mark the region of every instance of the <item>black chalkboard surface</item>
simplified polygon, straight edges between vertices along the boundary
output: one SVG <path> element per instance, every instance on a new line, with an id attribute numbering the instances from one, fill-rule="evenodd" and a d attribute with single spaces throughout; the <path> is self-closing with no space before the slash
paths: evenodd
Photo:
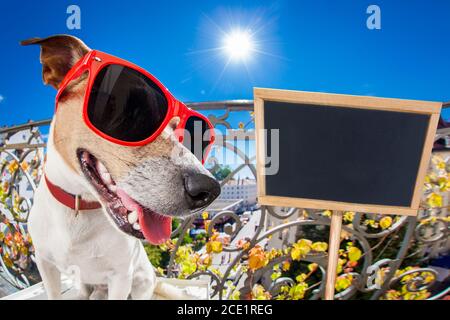
<path id="1" fill-rule="evenodd" d="M 328 209 L 327 202 L 339 203 L 338 208 L 350 210 L 355 209 L 348 204 L 359 204 L 365 206 L 360 211 L 377 212 L 376 208 L 414 208 L 418 202 L 413 200 L 417 192 L 418 176 L 422 179 L 424 162 L 428 163 L 431 150 L 427 138 L 435 134 L 429 132 L 435 130 L 436 109 L 424 107 L 423 112 L 417 112 L 416 108 L 409 109 L 406 100 L 404 106 L 392 108 L 392 101 L 373 98 L 376 104 L 368 98 L 368 107 L 364 108 L 364 100 L 359 99 L 353 108 L 352 97 L 335 95 L 339 104 L 333 105 L 333 98 L 319 93 L 320 103 L 314 103 L 314 99 L 302 99 L 305 95 L 297 101 L 282 101 L 282 96 L 262 98 L 255 95 L 260 111 L 256 118 L 258 129 L 267 129 L 264 141 L 264 171 L 278 159 L 278 170 L 276 174 L 264 175 L 264 181 L 258 185 L 258 195 L 264 199 L 272 199 L 268 204 L 284 204 L 280 199 L 307 199 L 306 207 L 315 201 L 324 201 L 323 209 Z M 278 156 L 273 154 L 271 134 L 275 128 L 279 130 Z M 290 206 L 292 202 L 286 202 L 284 206 Z M 269 156 L 272 163 L 266 164 Z M 343 105 L 343 101 L 347 101 L 350 105 Z M 320 204 L 312 206 L 320 209 Z M 378 212 L 385 213 L 385 209 Z"/>
<path id="2" fill-rule="evenodd" d="M 400 206 L 407 206 L 411 204 L 416 177 L 420 163 L 422 151 L 429 120 L 429 115 L 384 111 L 309 105 L 281 102 L 265 101 L 264 121 L 266 129 L 279 129 L 280 148 L 279 161 L 279 170 L 277 174 L 266 176 L 266 192 L 271 195 L 359 203 Z M 267 151 L 271 151 L 270 140 Z"/>

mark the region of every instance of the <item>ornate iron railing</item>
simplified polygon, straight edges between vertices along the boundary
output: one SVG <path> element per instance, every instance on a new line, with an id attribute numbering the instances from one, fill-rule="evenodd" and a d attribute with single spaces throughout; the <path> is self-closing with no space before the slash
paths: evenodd
<path id="1" fill-rule="evenodd" d="M 190 279 L 209 276 L 212 286 L 212 298 L 227 299 L 320 299 L 323 295 L 326 275 L 328 230 L 330 224 L 329 211 L 303 210 L 292 208 L 262 207 L 244 216 L 226 209 L 214 214 L 205 212 L 198 216 L 178 220 L 170 241 L 162 246 L 156 247 L 145 244 L 149 257 L 162 275 Z M 336 299 L 437 299 L 449 293 L 450 288 L 438 288 L 438 269 L 429 266 L 431 260 L 448 253 L 450 247 L 448 202 L 450 186 L 450 156 L 445 151 L 434 154 L 424 191 L 422 208 L 418 217 L 366 214 L 351 212 L 345 212 L 336 289 Z M 34 261 L 32 242 L 27 231 L 27 219 L 33 200 L 33 193 L 41 177 L 45 143 L 44 127 L 49 125 L 50 119 L 0 130 L 0 165 L 1 171 L 0 192 L 0 276 L 19 290 L 40 280 Z M 221 181 L 222 185 L 244 172 L 256 180 L 256 175 L 252 147 L 248 148 L 254 141 L 253 126 L 253 102 L 246 100 L 202 103 L 189 103 L 191 107 L 206 113 L 216 128 L 224 132 L 224 139 L 215 146 L 216 150 L 208 160 L 207 166 L 215 175 L 221 168 L 220 151 L 233 153 L 239 159 Z M 206 236 L 188 235 L 197 223 L 204 224 Z M 450 133 L 446 128 L 438 132 L 436 139 L 446 138 Z M 228 221 L 227 236 L 217 230 L 223 227 L 224 220 Z M 232 116 L 240 112 L 239 118 Z"/>

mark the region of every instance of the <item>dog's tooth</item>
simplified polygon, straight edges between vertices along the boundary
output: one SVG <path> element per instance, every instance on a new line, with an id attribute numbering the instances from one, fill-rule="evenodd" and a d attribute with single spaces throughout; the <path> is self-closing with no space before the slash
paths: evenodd
<path id="1" fill-rule="evenodd" d="M 109 190 L 113 192 L 117 192 L 117 186 L 113 184 L 109 184 L 111 185 L 108 185 Z"/>
<path id="2" fill-rule="evenodd" d="M 89 162 L 90 158 L 89 160 L 89 154 L 87 152 L 83 152 L 82 155 L 82 159 L 87 162 Z"/>
<path id="3" fill-rule="evenodd" d="M 124 206 L 122 204 L 118 202 L 114 202 L 113 204 L 113 208 L 117 210 L 118 209 Z"/>
<path id="4" fill-rule="evenodd" d="M 103 173 L 108 173 L 108 172 L 105 166 L 99 161 L 97 161 L 96 164 L 96 168 L 98 172 L 102 174 Z"/>
<path id="5" fill-rule="evenodd" d="M 134 230 L 140 230 L 141 229 L 139 223 L 135 222 L 132 226 Z"/>
<path id="6" fill-rule="evenodd" d="M 113 184 L 112 183 L 111 175 L 107 172 L 101 172 L 100 175 L 101 173 L 101 177 L 103 181 L 103 182 L 109 185 L 109 184 Z"/>
<path id="7" fill-rule="evenodd" d="M 128 217 L 128 222 L 133 225 L 137 222 L 138 218 L 138 214 L 136 210 L 133 211 L 129 213 L 127 219 Z"/>

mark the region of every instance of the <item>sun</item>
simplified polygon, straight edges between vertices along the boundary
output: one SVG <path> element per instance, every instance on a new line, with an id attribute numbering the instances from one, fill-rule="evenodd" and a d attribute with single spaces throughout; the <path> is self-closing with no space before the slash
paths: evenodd
<path id="1" fill-rule="evenodd" d="M 254 49 L 254 44 L 252 40 L 252 37 L 248 31 L 235 30 L 235 31 L 225 35 L 224 42 L 224 49 L 231 59 L 236 60 L 244 60 L 248 59 L 251 53 Z"/>

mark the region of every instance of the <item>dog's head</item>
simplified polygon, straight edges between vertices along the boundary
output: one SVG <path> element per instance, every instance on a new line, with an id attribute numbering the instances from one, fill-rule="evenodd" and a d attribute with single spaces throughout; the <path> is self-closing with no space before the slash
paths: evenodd
<path id="1" fill-rule="evenodd" d="M 105 208 L 110 221 L 123 232 L 140 238 L 144 237 L 152 243 L 161 243 L 171 235 L 171 217 L 186 215 L 200 210 L 212 202 L 220 194 L 220 186 L 194 155 L 181 144 L 174 134 L 179 119 L 175 116 L 160 135 L 150 143 L 142 146 L 125 146 L 108 141 L 91 130 L 83 119 L 82 113 L 88 75 L 84 74 L 70 83 L 60 95 L 54 121 L 52 138 L 54 147 L 70 169 L 81 177 L 90 191 L 100 200 Z M 21 42 L 24 45 L 37 44 L 41 46 L 41 62 L 43 66 L 43 82 L 58 89 L 66 74 L 90 49 L 79 39 L 66 35 L 58 35 L 43 39 L 35 38 Z"/>

